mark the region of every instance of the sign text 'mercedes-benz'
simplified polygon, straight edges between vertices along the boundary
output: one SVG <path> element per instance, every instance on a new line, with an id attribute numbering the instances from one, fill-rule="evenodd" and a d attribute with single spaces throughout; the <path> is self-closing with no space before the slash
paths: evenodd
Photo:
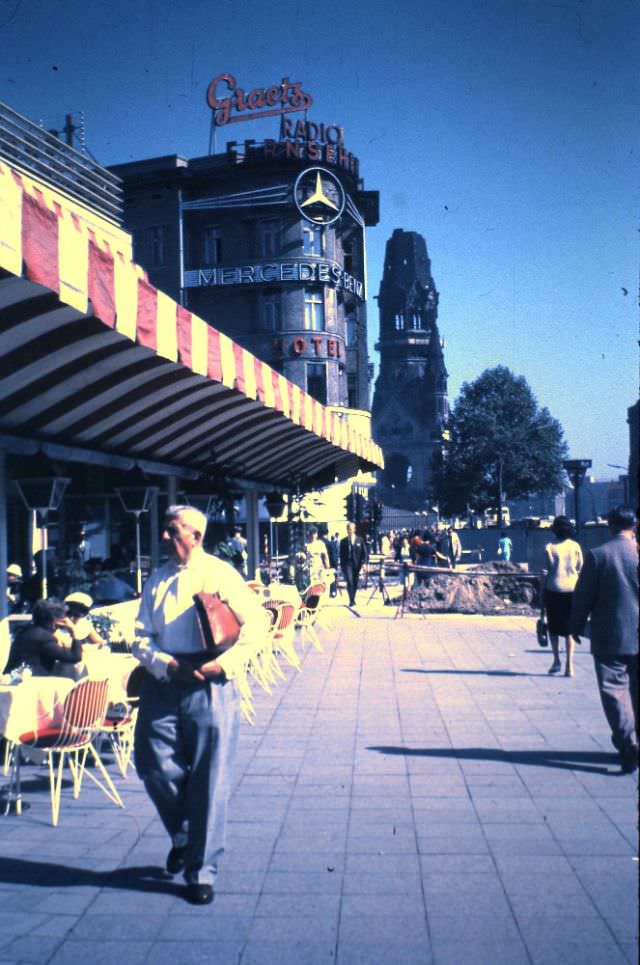
<path id="1" fill-rule="evenodd" d="M 220 287 L 281 282 L 293 282 L 329 284 L 353 294 L 359 299 L 364 300 L 364 283 L 345 271 L 338 263 L 330 261 L 283 261 L 260 264 L 226 267 L 217 267 L 188 270 L 184 272 L 184 287 Z"/>

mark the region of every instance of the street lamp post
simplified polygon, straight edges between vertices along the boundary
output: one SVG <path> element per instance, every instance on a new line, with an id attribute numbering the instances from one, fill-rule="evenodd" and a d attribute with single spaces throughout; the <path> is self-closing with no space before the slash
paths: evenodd
<path id="1" fill-rule="evenodd" d="M 136 537 L 136 592 L 139 597 L 142 592 L 141 547 L 140 517 L 144 513 L 149 511 L 153 499 L 158 492 L 158 487 L 154 486 L 144 487 L 118 487 L 116 491 L 124 511 L 135 515 Z"/>
<path id="2" fill-rule="evenodd" d="M 273 571 L 273 560 L 278 558 L 278 533 L 276 520 L 282 515 L 285 504 L 285 500 L 283 494 L 278 492 L 270 492 L 266 496 L 264 501 L 265 507 L 269 515 L 269 575 L 270 581 L 280 582 L 278 566 L 276 562 L 275 574 Z"/>
<path id="3" fill-rule="evenodd" d="M 503 524 L 503 459 L 501 455 L 498 460 L 498 494 L 497 517 L 497 524 L 498 528 L 501 528 Z"/>
<path id="4" fill-rule="evenodd" d="M 583 481 L 587 471 L 592 465 L 591 459 L 571 459 L 563 461 L 563 467 L 569 476 L 571 480 L 574 490 L 575 520 L 576 528 L 576 538 L 579 542 L 580 534 L 580 487 Z"/>
<path id="5" fill-rule="evenodd" d="M 32 479 L 14 480 L 15 487 L 28 511 L 36 513 L 36 521 L 40 520 L 41 524 L 41 593 L 43 600 L 48 597 L 47 565 L 48 541 L 48 516 L 50 511 L 58 511 L 65 491 L 71 480 L 65 477 L 51 477 Z"/>

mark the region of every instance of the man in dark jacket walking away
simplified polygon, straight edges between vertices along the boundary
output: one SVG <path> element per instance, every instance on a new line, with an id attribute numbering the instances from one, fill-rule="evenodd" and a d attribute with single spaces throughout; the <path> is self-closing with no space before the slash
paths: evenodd
<path id="1" fill-rule="evenodd" d="M 588 616 L 591 624 L 591 648 L 603 708 L 612 733 L 612 742 L 620 754 L 623 773 L 633 773 L 638 765 L 638 567 L 638 549 L 635 537 L 635 519 L 632 510 L 617 507 L 608 514 L 608 523 L 612 538 L 607 543 L 588 552 L 574 592 L 570 624 L 571 634 L 582 635 Z"/>

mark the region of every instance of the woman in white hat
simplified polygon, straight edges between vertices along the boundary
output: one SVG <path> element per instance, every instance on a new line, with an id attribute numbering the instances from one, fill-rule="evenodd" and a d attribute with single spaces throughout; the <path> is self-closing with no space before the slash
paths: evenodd
<path id="1" fill-rule="evenodd" d="M 91 596 L 82 592 L 73 592 L 64 598 L 67 618 L 65 624 L 75 640 L 82 644 L 93 644 L 99 646 L 104 646 L 106 642 L 97 632 L 87 616 L 93 604 Z"/>

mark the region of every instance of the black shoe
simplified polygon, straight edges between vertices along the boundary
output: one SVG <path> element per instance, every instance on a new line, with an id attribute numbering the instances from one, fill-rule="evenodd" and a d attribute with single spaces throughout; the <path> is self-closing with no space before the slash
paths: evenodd
<path id="1" fill-rule="evenodd" d="M 638 755 L 639 749 L 637 744 L 631 743 L 625 747 L 623 751 L 621 751 L 621 770 L 623 774 L 633 774 L 638 768 Z"/>
<path id="2" fill-rule="evenodd" d="M 184 870 L 185 866 L 186 845 L 181 847 L 172 847 L 166 859 L 166 869 L 169 874 L 175 875 Z"/>
<path id="3" fill-rule="evenodd" d="M 186 889 L 186 900 L 192 904 L 203 905 L 212 903 L 214 899 L 214 890 L 212 886 L 208 884 L 188 883 Z"/>

